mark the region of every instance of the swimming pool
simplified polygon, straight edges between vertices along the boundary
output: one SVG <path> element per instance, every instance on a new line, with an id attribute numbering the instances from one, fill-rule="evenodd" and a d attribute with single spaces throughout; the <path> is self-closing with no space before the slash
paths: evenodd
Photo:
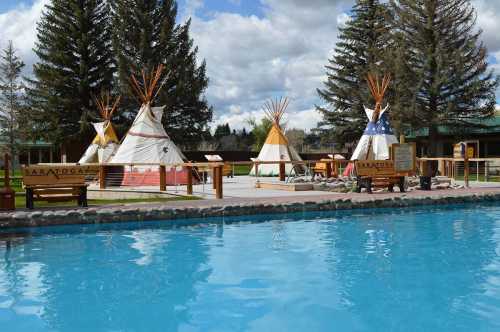
<path id="1" fill-rule="evenodd" d="M 0 331 L 351 331 L 500 331 L 500 208 L 491 204 L 405 210 L 370 210 L 345 212 L 243 217 L 218 220 L 186 222 L 177 226 L 161 223 L 52 227 L 0 233 Z"/>

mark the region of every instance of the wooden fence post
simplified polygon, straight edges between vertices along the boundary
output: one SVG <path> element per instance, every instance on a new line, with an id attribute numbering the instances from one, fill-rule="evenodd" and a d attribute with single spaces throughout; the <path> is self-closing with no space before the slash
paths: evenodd
<path id="1" fill-rule="evenodd" d="M 10 157 L 8 153 L 5 153 L 4 158 L 4 187 L 6 188 L 10 188 Z"/>
<path id="2" fill-rule="evenodd" d="M 445 176 L 445 160 L 441 159 L 438 160 L 438 165 L 439 175 L 444 176 Z"/>
<path id="3" fill-rule="evenodd" d="M 259 164 L 258 162 L 254 162 L 255 171 L 255 175 L 256 179 L 255 186 L 256 188 L 260 188 L 259 173 Z"/>
<path id="4" fill-rule="evenodd" d="M 285 163 L 284 161 L 280 161 L 279 168 L 279 180 L 281 181 L 285 181 L 286 179 Z"/>
<path id="5" fill-rule="evenodd" d="M 186 167 L 187 169 L 187 195 L 193 195 L 193 170 L 192 166 L 188 166 Z"/>
<path id="6" fill-rule="evenodd" d="M 217 170 L 218 166 L 213 166 L 213 164 L 211 168 L 212 170 L 212 181 L 213 189 L 216 189 L 217 187 Z"/>
<path id="7" fill-rule="evenodd" d="M 485 182 L 489 182 L 489 165 L 487 160 L 485 160 L 485 164 L 484 168 L 485 172 Z"/>
<path id="8" fill-rule="evenodd" d="M 160 175 L 160 191 L 165 191 L 167 190 L 166 181 L 166 166 L 164 165 L 160 165 L 159 169 Z"/>
<path id="9" fill-rule="evenodd" d="M 222 199 L 223 197 L 223 166 L 219 166 L 218 169 L 218 187 L 216 195 L 218 199 Z"/>
<path id="10" fill-rule="evenodd" d="M 469 174 L 470 170 L 469 163 L 469 159 L 467 155 L 467 151 L 466 150 L 466 154 L 464 157 L 464 177 L 465 187 L 468 188 L 469 188 Z"/>
<path id="11" fill-rule="evenodd" d="M 332 177 L 332 162 L 328 161 L 327 163 L 326 161 L 326 172 L 325 177 L 328 179 Z"/>
<path id="12" fill-rule="evenodd" d="M 223 197 L 223 191 L 222 187 L 223 183 L 222 184 L 223 175 L 222 177 L 223 171 L 223 170 L 222 166 L 215 166 L 213 170 L 214 174 L 214 180 L 216 196 L 216 199 L 222 199 Z"/>
<path id="13" fill-rule="evenodd" d="M 103 164 L 99 165 L 99 183 L 100 189 L 105 189 L 106 187 L 106 168 Z"/>

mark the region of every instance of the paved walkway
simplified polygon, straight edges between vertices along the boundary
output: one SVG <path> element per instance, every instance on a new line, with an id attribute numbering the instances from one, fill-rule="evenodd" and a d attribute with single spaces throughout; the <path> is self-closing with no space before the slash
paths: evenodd
<path id="1" fill-rule="evenodd" d="M 263 198 L 267 199 L 284 198 L 315 197 L 320 196 L 332 198 L 347 195 L 333 192 L 315 191 L 288 191 L 272 189 L 255 188 L 256 177 L 240 176 L 233 178 L 224 177 L 223 190 L 225 198 L 244 198 L 248 199 Z M 136 191 L 141 191 L 148 195 L 154 196 L 163 195 L 186 195 L 186 186 L 168 186 L 166 193 L 159 192 L 159 186 L 139 187 L 114 189 L 112 188 L 104 192 L 98 190 L 97 186 L 94 185 L 89 188 L 89 197 L 92 198 L 118 199 L 125 198 L 129 195 L 138 195 Z M 210 182 L 207 184 L 198 184 L 193 186 L 194 195 L 209 200 L 215 199 L 215 193 Z M 470 181 L 471 188 L 486 188 L 491 189 L 500 188 L 500 183 L 490 182 L 490 183 Z M 277 178 L 259 177 L 260 182 L 280 183 Z M 464 184 L 461 182 L 455 182 L 458 184 Z"/>
<path id="2" fill-rule="evenodd" d="M 229 198 L 246 198 L 277 197 L 317 196 L 319 193 L 326 196 L 334 196 L 339 194 L 332 192 L 298 191 L 290 191 L 255 188 L 256 178 L 248 176 L 238 176 L 233 178 L 224 177 L 223 182 L 223 189 L 224 197 Z M 103 194 L 98 189 L 97 185 L 93 185 L 89 187 L 89 198 L 116 198 L 118 199 L 126 197 L 126 191 L 142 191 L 153 196 L 162 195 L 159 189 L 158 185 L 154 187 L 150 186 L 114 189 L 112 187 Z M 206 199 L 215 199 L 215 193 L 211 182 L 206 184 L 198 184 L 193 186 L 194 195 Z M 167 191 L 164 195 L 186 195 L 186 186 L 168 186 Z M 279 183 L 278 178 L 273 178 L 259 177 L 260 182 L 275 183 Z"/>

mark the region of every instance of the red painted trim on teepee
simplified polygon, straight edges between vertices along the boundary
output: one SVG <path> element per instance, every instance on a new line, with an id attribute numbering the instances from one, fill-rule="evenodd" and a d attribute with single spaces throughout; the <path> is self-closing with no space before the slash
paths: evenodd
<path id="1" fill-rule="evenodd" d="M 167 139 L 169 139 L 169 137 L 164 135 L 154 135 L 138 133 L 133 132 L 129 131 L 128 134 L 128 135 L 141 137 L 150 138 Z"/>

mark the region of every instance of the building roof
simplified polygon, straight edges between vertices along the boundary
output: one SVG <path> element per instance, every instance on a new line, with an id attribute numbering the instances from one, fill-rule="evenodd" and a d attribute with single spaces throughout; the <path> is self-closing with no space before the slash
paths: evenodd
<path id="1" fill-rule="evenodd" d="M 53 143 L 47 142 L 43 140 L 29 141 L 17 140 L 17 144 L 21 145 L 23 147 L 53 147 L 54 145 Z M 7 143 L 5 140 L 1 139 L 0 140 L 0 146 L 4 146 L 8 144 Z"/>
<path id="2" fill-rule="evenodd" d="M 438 126 L 438 131 L 439 135 L 447 136 L 462 135 L 481 135 L 500 134 L 500 115 L 496 115 L 493 117 L 488 119 L 482 120 L 471 121 L 471 122 L 484 127 L 469 127 L 465 128 L 461 127 L 454 127 L 447 125 Z M 407 138 L 426 137 L 429 135 L 429 128 L 422 128 L 418 130 L 412 130 L 407 134 Z"/>

